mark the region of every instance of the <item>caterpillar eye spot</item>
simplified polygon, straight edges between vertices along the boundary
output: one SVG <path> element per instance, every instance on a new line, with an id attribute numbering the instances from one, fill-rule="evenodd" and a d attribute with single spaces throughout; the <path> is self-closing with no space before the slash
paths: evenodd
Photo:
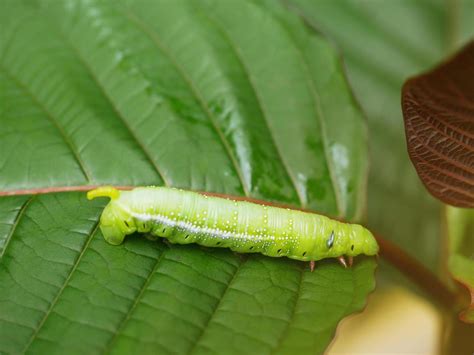
<path id="1" fill-rule="evenodd" d="M 187 235 L 186 234 L 185 239 L 188 239 L 189 235 Z"/>
<path id="2" fill-rule="evenodd" d="M 351 251 L 355 250 L 354 249 L 354 245 L 351 246 Z"/>
<path id="3" fill-rule="evenodd" d="M 278 251 L 276 252 L 281 253 L 282 249 L 278 249 Z"/>
<path id="4" fill-rule="evenodd" d="M 302 255 L 303 256 L 305 256 L 307 254 L 306 250 Z"/>
<path id="5" fill-rule="evenodd" d="M 332 247 L 334 243 L 334 231 L 332 231 L 329 238 L 326 243 L 326 245 L 328 249 L 332 248 Z"/>
<path id="6" fill-rule="evenodd" d="M 127 221 L 124 221 L 125 225 L 128 227 L 130 227 Z"/>
<path id="7" fill-rule="evenodd" d="M 163 228 L 162 233 L 165 233 L 166 229 L 167 228 Z"/>
<path id="8" fill-rule="evenodd" d="M 248 249 L 251 250 L 255 247 L 252 246 Z"/>

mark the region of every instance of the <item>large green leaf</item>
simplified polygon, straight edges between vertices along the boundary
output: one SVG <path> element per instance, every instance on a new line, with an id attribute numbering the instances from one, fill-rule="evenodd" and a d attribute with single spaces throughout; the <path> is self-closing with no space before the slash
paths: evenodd
<path id="1" fill-rule="evenodd" d="M 474 35 L 474 0 L 422 0 L 418 1 L 404 0 L 385 1 L 382 6 L 373 0 L 282 0 L 288 7 L 305 19 L 308 25 L 332 38 L 341 49 L 347 68 L 348 76 L 356 95 L 369 119 L 371 166 L 368 196 L 368 218 L 370 227 L 400 245 L 432 270 L 438 270 L 441 240 L 440 225 L 440 205 L 423 187 L 408 157 L 400 101 L 402 83 L 408 78 L 423 71 L 440 61 Z"/>
<path id="2" fill-rule="evenodd" d="M 348 93 L 338 61 L 330 47 L 318 37 L 308 35 L 301 26 L 292 29 L 255 4 L 230 2 L 207 5 L 193 2 L 134 3 L 132 7 L 115 7 L 99 2 L 64 2 L 64 10 L 53 0 L 45 13 L 35 17 L 35 11 L 13 2 L 3 14 L 5 38 L 2 44 L 2 72 L 7 100 L 3 115 L 9 135 L 2 140 L 2 151 L 11 156 L 2 166 L 9 174 L 3 177 L 0 187 L 8 190 L 22 188 L 106 183 L 123 184 L 166 184 L 233 193 L 250 193 L 255 196 L 299 204 L 330 214 L 351 217 L 359 215 L 366 169 L 364 134 L 364 124 Z M 52 170 L 50 159 L 51 155 L 58 156 Z M 19 140 L 26 134 L 29 142 Z"/>
<path id="3" fill-rule="evenodd" d="M 333 261 L 320 262 L 313 274 L 304 263 L 260 256 L 238 256 L 226 250 L 164 245 L 134 235 L 118 248 L 104 243 L 97 222 L 105 201 L 87 202 L 82 192 L 19 196 L 27 191 L 41 192 L 102 184 L 127 185 L 162 184 L 280 201 L 355 221 L 364 215 L 367 158 L 364 120 L 351 97 L 337 56 L 326 42 L 303 26 L 299 19 L 271 2 L 233 1 L 132 1 L 68 0 L 32 1 L 3 0 L 0 15 L 0 194 L 19 195 L 0 198 L 0 352 L 65 353 L 133 352 L 142 353 L 321 353 L 332 338 L 337 322 L 348 314 L 361 309 L 374 285 L 375 260 L 359 258 L 352 269 L 343 269 Z"/>

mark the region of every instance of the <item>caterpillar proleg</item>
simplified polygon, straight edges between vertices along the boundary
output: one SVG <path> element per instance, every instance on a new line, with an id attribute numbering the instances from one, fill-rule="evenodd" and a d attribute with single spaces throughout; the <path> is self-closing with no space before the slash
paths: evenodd
<path id="1" fill-rule="evenodd" d="M 273 257 L 285 257 L 305 261 L 314 261 L 326 258 L 351 257 L 362 254 L 373 255 L 378 254 L 378 245 L 371 232 L 359 225 L 340 222 L 318 214 L 258 204 L 245 201 L 236 201 L 224 198 L 207 196 L 199 193 L 172 188 L 160 187 L 139 187 L 129 191 L 120 191 L 112 187 L 101 187 L 87 193 L 88 199 L 104 196 L 112 198 L 101 214 L 100 227 L 106 241 L 115 245 L 121 244 L 126 236 L 135 232 L 150 233 L 155 236 L 166 238 L 172 243 L 184 244 L 195 243 L 209 247 L 224 247 L 240 253 L 260 253 Z"/>

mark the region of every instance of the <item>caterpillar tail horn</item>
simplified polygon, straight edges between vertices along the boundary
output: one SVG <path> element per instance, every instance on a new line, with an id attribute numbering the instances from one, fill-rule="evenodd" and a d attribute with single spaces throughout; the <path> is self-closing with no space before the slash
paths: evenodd
<path id="1" fill-rule="evenodd" d="M 117 199 L 120 195 L 120 191 L 115 188 L 111 186 L 104 186 L 87 192 L 87 196 L 88 200 L 91 200 L 97 197 L 109 197 L 113 200 Z"/>

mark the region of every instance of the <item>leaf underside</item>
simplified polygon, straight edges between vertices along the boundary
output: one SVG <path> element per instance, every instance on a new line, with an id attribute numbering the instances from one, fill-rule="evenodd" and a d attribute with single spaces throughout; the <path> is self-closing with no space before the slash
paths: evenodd
<path id="1" fill-rule="evenodd" d="M 0 15 L 0 196 L 0 211 L 0 352 L 77 353 L 322 353 L 332 338 L 337 323 L 347 315 L 361 309 L 374 285 L 375 260 L 359 257 L 353 268 L 346 270 L 332 260 L 319 262 L 313 274 L 304 263 L 255 255 L 237 255 L 226 250 L 201 248 L 196 246 L 170 246 L 134 235 L 118 248 L 106 244 L 97 225 L 105 200 L 88 202 L 82 192 L 23 195 L 27 190 L 41 191 L 107 184 L 126 186 L 165 185 L 276 201 L 355 221 L 363 216 L 367 165 L 365 123 L 350 94 L 337 54 L 322 38 L 310 32 L 299 19 L 271 1 L 153 1 L 4 1 Z"/>
<path id="2" fill-rule="evenodd" d="M 403 87 L 402 100 L 408 150 L 412 161 L 421 179 L 429 191 L 436 197 L 446 203 L 460 207 L 474 207 L 474 49 L 474 41 L 463 48 L 453 59 L 429 72 L 408 80 Z"/>

